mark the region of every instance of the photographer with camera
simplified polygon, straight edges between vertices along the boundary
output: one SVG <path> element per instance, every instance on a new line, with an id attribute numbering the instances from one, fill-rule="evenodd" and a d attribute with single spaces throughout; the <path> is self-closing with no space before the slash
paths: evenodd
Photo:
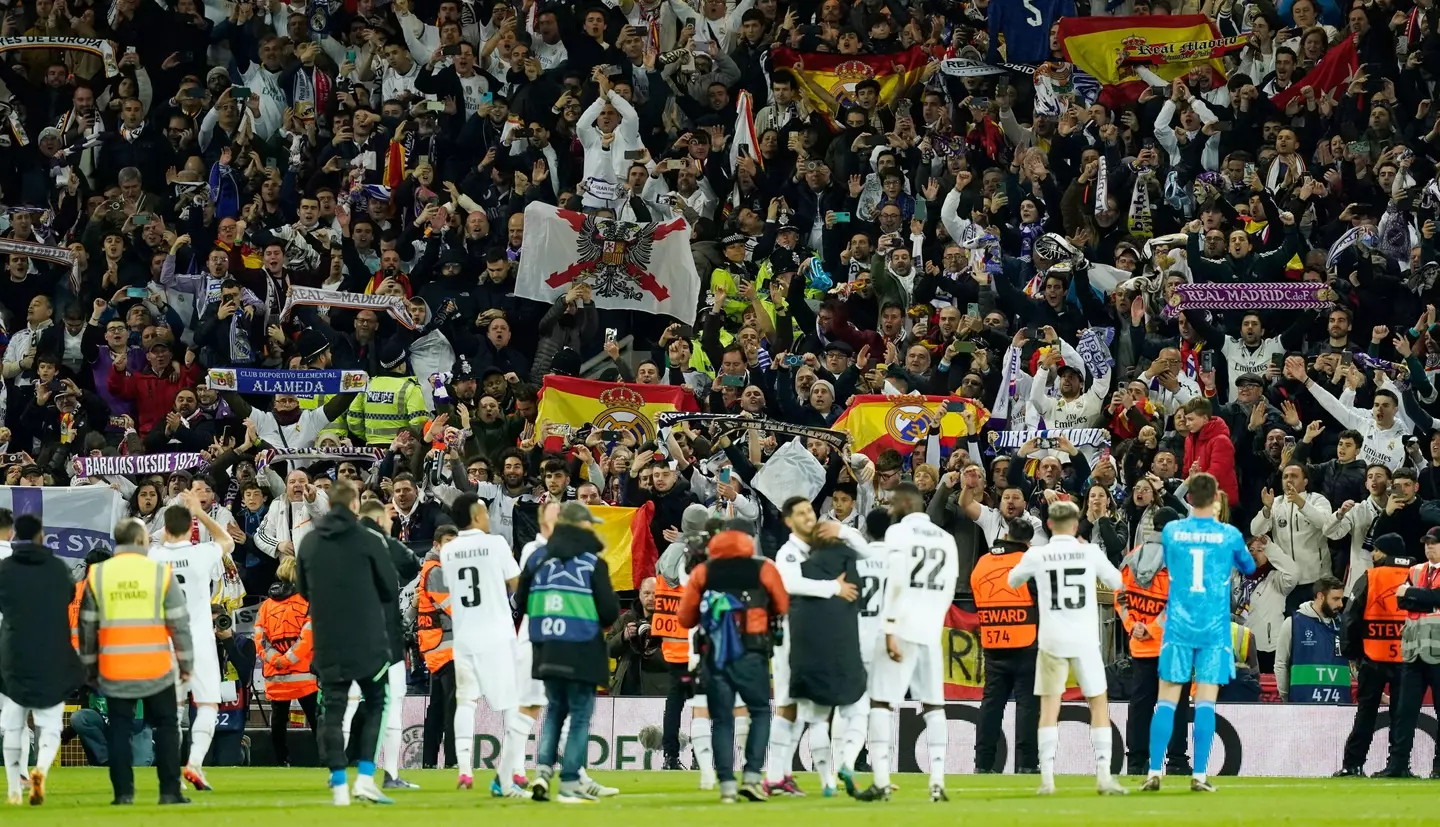
<path id="1" fill-rule="evenodd" d="M 662 649 L 669 641 L 653 634 L 653 623 L 656 610 L 656 578 L 647 578 L 640 584 L 637 603 L 622 614 L 607 637 L 608 654 L 617 663 L 610 687 L 610 695 L 639 696 L 658 696 L 667 693 L 671 682 L 669 666 Z"/>
<path id="2" fill-rule="evenodd" d="M 245 766 L 249 764 L 250 749 L 248 739 L 244 734 L 248 707 L 253 687 L 253 673 L 256 660 L 256 645 L 252 638 L 236 634 L 231 616 L 220 605 L 211 605 L 212 625 L 221 678 L 218 710 L 214 734 L 206 763 L 218 766 Z M 192 723 L 199 709 L 191 702 L 189 712 Z"/>

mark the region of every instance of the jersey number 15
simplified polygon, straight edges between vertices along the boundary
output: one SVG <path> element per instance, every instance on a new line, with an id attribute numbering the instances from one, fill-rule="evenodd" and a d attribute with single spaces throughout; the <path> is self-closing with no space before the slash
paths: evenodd
<path id="1" fill-rule="evenodd" d="M 1064 590 L 1063 601 L 1063 609 L 1070 610 L 1084 609 L 1086 605 L 1086 593 L 1083 579 L 1085 575 L 1085 569 L 1066 569 L 1062 572 L 1054 570 L 1049 571 L 1051 602 L 1051 611 L 1062 611 L 1062 589 Z"/>

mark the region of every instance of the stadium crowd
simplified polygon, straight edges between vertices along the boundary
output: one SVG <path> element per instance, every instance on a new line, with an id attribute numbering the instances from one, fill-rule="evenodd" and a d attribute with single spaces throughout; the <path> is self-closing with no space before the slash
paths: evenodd
<path id="1" fill-rule="evenodd" d="M 1213 474 L 1259 568 L 1234 582 L 1234 611 L 1257 655 L 1252 666 L 1287 696 L 1292 614 L 1327 624 L 1355 663 L 1363 636 L 1327 597 L 1336 578 L 1348 598 L 1375 563 L 1439 558 L 1440 520 L 1436 215 L 1440 125 L 1432 106 L 1440 16 L 1431 0 L 1204 1 L 932 0 L 497 2 L 22 0 L 5 10 L 0 43 L 0 192 L 6 323 L 0 475 L 7 486 L 113 486 L 158 537 L 165 507 L 187 491 L 235 543 L 216 597 L 229 609 L 294 596 L 280 570 L 325 508 L 325 490 L 342 477 L 388 508 L 392 535 L 422 558 L 446 531 L 455 497 L 475 493 L 515 554 L 537 535 L 545 502 L 653 506 L 652 541 L 662 551 L 681 541 L 687 505 L 753 520 L 770 557 L 790 534 L 778 507 L 749 483 L 768 457 L 798 439 L 825 471 L 815 513 L 863 531 L 865 514 L 910 480 L 960 550 L 957 605 L 974 610 L 973 569 L 1022 520 L 1039 544 L 1053 502 L 1081 506 L 1080 536 L 1149 585 L 1160 524 L 1185 512 L 1186 477 Z M 537 393 L 547 375 L 686 387 L 700 410 L 829 430 L 857 394 L 969 398 L 965 434 L 943 448 L 913 435 L 870 455 L 785 431 L 715 435 L 702 423 L 639 434 L 537 420 Z M 700 281 L 693 322 L 596 302 L 596 286 L 577 279 L 546 304 L 519 296 L 528 206 L 537 203 L 643 225 L 684 219 Z M 1052 90 L 1035 65 L 1066 59 L 1054 27 L 1062 17 L 1201 14 L 1244 44 L 1223 56 L 1224 76 L 1205 62 L 1127 98 L 1073 79 Z M 655 587 L 647 584 L 611 632 L 615 693 L 672 693 L 671 668 L 647 632 Z M 365 370 L 370 387 L 314 396 L 236 392 L 210 373 L 230 368 Z M 1310 302 L 1184 308 L 1184 284 L 1313 286 Z M 151 474 L 81 473 L 75 458 L 202 453 L 204 464 Z M 872 78 L 828 88 L 803 60 L 775 65 L 781 47 L 813 59 L 833 52 L 865 66 Z M 1359 64 L 1331 89 L 1305 83 L 1350 38 Z M 914 72 L 886 61 L 918 47 L 928 62 Z M 350 294 L 352 302 L 296 298 L 313 288 Z M 1415 677 L 1440 691 L 1433 667 Z"/>

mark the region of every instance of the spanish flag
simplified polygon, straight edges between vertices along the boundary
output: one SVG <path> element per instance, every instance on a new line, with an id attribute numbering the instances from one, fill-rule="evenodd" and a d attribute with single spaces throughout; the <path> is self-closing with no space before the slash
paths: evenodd
<path id="1" fill-rule="evenodd" d="M 607 382 L 552 375 L 547 375 L 542 384 L 537 412 L 537 423 L 565 426 L 572 432 L 588 424 L 601 431 L 631 431 L 638 445 L 657 438 L 654 422 L 656 414 L 675 411 L 698 412 L 696 400 L 688 388 L 681 386 Z"/>
<path id="2" fill-rule="evenodd" d="M 828 53 L 801 53 L 788 48 L 777 48 L 770 53 L 773 69 L 789 69 L 798 79 L 808 101 L 816 111 L 837 115 L 845 106 L 853 105 L 856 85 L 865 80 L 874 79 L 880 86 L 881 103 L 892 104 L 923 78 L 929 59 L 925 51 L 920 46 L 914 46 L 902 52 L 882 55 L 844 55 Z"/>
<path id="3" fill-rule="evenodd" d="M 1135 62 L 1150 62 L 1134 58 L 1140 47 L 1176 46 L 1175 53 L 1184 54 L 1188 46 L 1201 46 L 1221 39 L 1217 28 L 1210 18 L 1199 14 L 1114 17 L 1066 17 L 1059 21 L 1058 39 L 1067 60 L 1103 84 L 1101 102 L 1115 107 L 1135 101 L 1147 85 L 1136 71 Z M 1198 63 L 1209 63 L 1215 75 L 1214 86 L 1225 82 L 1223 66 L 1218 55 L 1192 61 L 1167 59 L 1150 66 L 1150 70 L 1167 82 L 1184 76 Z M 1209 50 L 1196 52 L 1208 56 Z"/>
<path id="4" fill-rule="evenodd" d="M 961 397 L 857 395 L 831 428 L 850 434 L 856 450 L 874 460 L 885 450 L 893 449 L 907 457 L 922 440 L 927 443 L 927 461 L 934 463 L 948 454 L 964 438 L 978 433 L 989 418 L 989 411 L 975 400 Z"/>
<path id="5" fill-rule="evenodd" d="M 642 580 L 655 575 L 658 553 L 650 528 L 655 506 L 647 502 L 643 507 L 590 506 L 591 514 L 603 521 L 595 527 L 595 533 L 601 541 L 604 549 L 601 556 L 607 563 L 612 584 L 617 591 L 638 589 Z"/>
<path id="6" fill-rule="evenodd" d="M 407 160 L 404 143 L 398 140 L 390 140 L 386 156 L 382 184 L 392 190 L 405 181 Z"/>

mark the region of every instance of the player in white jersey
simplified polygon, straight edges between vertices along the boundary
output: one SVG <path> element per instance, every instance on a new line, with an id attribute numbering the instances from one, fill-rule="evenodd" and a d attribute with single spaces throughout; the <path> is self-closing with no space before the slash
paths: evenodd
<path id="1" fill-rule="evenodd" d="M 1048 509 L 1049 544 L 1029 548 L 1007 576 L 1010 587 L 1017 587 L 1031 579 L 1035 580 L 1040 614 L 1035 691 L 1041 698 L 1040 719 L 1037 737 L 1041 776 L 1040 795 L 1054 794 L 1054 762 L 1058 745 L 1058 718 L 1068 676 L 1073 672 L 1091 710 L 1091 742 L 1096 764 L 1097 790 L 1101 795 L 1125 794 L 1129 791 L 1117 783 L 1110 774 L 1112 736 L 1109 721 L 1106 675 L 1102 658 L 1095 583 L 1097 578 L 1112 590 L 1121 587 L 1121 576 L 1100 545 L 1080 542 L 1075 536 L 1079 521 L 1079 509 L 1073 502 L 1053 502 Z"/>
<path id="2" fill-rule="evenodd" d="M 843 574 L 832 580 L 817 580 L 804 577 L 800 567 L 808 557 L 811 546 L 818 542 L 840 540 L 865 553 L 865 539 L 857 530 L 836 522 L 820 522 L 809 499 L 797 496 L 789 498 L 782 504 L 781 514 L 791 534 L 776 556 L 776 564 L 787 594 L 825 598 L 838 596 L 849 602 L 859 598 L 858 585 L 846 582 Z M 795 752 L 804 729 L 804 723 L 796 721 L 797 707 L 790 694 L 790 655 L 791 643 L 787 618 L 781 644 L 774 648 L 771 663 L 775 712 L 771 725 L 764 787 L 766 794 L 804 795 L 791 775 Z M 830 742 L 828 727 L 810 727 L 812 752 L 829 749 Z"/>
<path id="3" fill-rule="evenodd" d="M 524 743 L 528 741 L 547 701 L 543 682 L 532 677 L 533 649 L 529 636 L 529 620 L 526 614 L 520 620 L 515 648 L 516 676 L 519 710 L 527 719 L 524 723 L 526 730 Z M 522 548 L 518 565 L 522 571 L 533 555 L 543 550 L 556 524 L 560 503 L 552 499 L 538 508 L 538 534 Z M 589 777 L 587 771 L 582 767 L 580 781 L 585 792 L 598 798 L 618 795 L 619 789 L 603 785 Z M 529 787 L 524 772 L 524 754 L 523 749 L 517 757 L 515 764 L 509 771 L 515 785 L 523 789 Z M 491 794 L 496 797 L 503 795 L 498 776 L 492 783 Z M 564 743 L 568 735 L 568 719 L 562 730 L 560 742 Z M 497 768 L 501 776 L 506 772 L 505 768 Z"/>
<path id="4" fill-rule="evenodd" d="M 868 543 L 869 555 L 857 560 L 860 609 L 858 620 L 860 653 L 868 677 L 873 673 L 874 656 L 883 637 L 883 613 L 889 565 L 889 548 L 881 539 Z M 854 765 L 866 742 L 871 696 L 868 691 L 855 703 L 838 709 L 832 727 L 832 743 L 838 746 L 838 777 L 852 797 L 856 794 L 853 778 Z M 865 516 L 865 526 L 868 536 L 883 538 L 891 523 L 889 512 L 882 508 L 874 508 Z"/>
<path id="5" fill-rule="evenodd" d="M 943 684 L 945 658 L 942 642 L 944 621 L 954 595 L 959 569 L 956 542 L 950 533 L 934 525 L 926 514 L 923 494 L 911 483 L 900 483 L 890 495 L 890 512 L 893 522 L 885 534 L 889 562 L 883 611 L 884 657 L 876 653 L 870 677 L 869 689 L 871 700 L 868 741 L 873 772 L 872 786 L 856 795 L 860 800 L 886 800 L 890 794 L 891 732 L 894 706 L 905 700 L 906 691 L 922 705 L 930 764 L 930 793 L 932 802 L 948 800 L 943 784 L 948 735 Z"/>
<path id="6" fill-rule="evenodd" d="M 488 534 L 489 518 L 484 503 L 474 494 L 460 494 L 451 506 L 451 513 L 460 533 L 440 550 L 440 566 L 450 599 L 457 701 L 454 722 L 457 743 L 458 787 L 471 789 L 476 707 L 482 694 L 492 710 L 501 714 L 505 729 L 497 765 L 497 778 L 504 798 L 530 798 L 528 791 L 514 786 L 512 768 L 523 761 L 524 746 L 529 734 L 529 719 L 520 712 L 515 671 L 516 636 L 510 609 L 510 597 L 518 583 L 520 569 L 504 538 Z"/>
<path id="7" fill-rule="evenodd" d="M 211 599 L 215 583 L 223 577 L 223 558 L 232 552 L 235 540 L 204 509 L 196 492 L 188 489 L 180 495 L 180 505 L 167 506 L 164 513 L 164 527 L 159 541 L 147 554 L 153 560 L 171 565 L 185 597 L 194 649 L 194 666 L 190 679 L 181 687 L 180 698 L 188 693 L 197 710 L 191 726 L 191 749 L 182 777 L 197 790 L 212 790 L 201 767 L 213 739 L 221 697 L 221 676 L 212 620 Z M 194 520 L 209 533 L 212 542 L 192 543 Z M 182 702 L 181 715 L 187 709 Z"/>

